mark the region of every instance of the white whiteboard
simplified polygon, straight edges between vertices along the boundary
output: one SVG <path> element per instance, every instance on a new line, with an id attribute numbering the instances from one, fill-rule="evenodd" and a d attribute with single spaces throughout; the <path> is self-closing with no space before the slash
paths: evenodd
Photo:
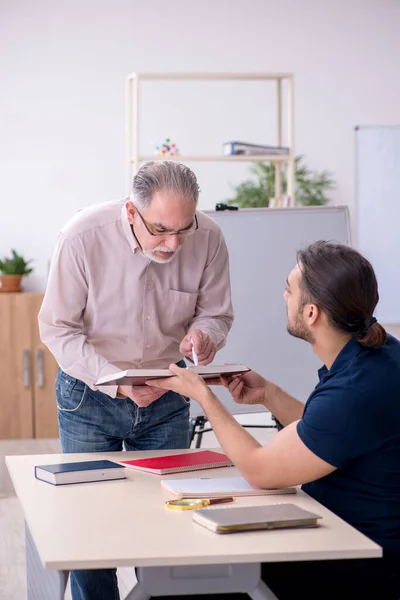
<path id="1" fill-rule="evenodd" d="M 372 263 L 377 276 L 380 298 L 376 312 L 377 318 L 385 324 L 400 323 L 400 152 L 400 125 L 391 127 L 360 127 L 356 129 L 356 191 L 357 195 L 356 218 L 356 246 Z"/>
<path id="2" fill-rule="evenodd" d="M 254 209 L 218 212 L 207 212 L 221 227 L 229 250 L 233 304 L 235 313 L 235 320 L 226 345 L 216 356 L 213 363 L 244 363 L 273 381 L 300 400 L 305 401 L 317 382 L 317 369 L 322 365 L 306 342 L 291 337 L 287 332 L 286 306 L 283 296 L 287 276 L 296 263 L 296 252 L 307 244 L 322 239 L 350 244 L 348 207 L 312 207 L 308 208 L 272 209 Z M 260 412 L 262 407 L 241 406 L 234 403 L 226 389 L 216 386 L 214 390 L 232 414 Z M 202 414 L 198 403 L 192 402 L 192 414 Z"/>

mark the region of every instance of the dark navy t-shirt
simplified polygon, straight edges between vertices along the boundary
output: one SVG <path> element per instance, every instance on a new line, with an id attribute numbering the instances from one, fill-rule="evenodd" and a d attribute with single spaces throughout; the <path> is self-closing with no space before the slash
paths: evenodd
<path id="1" fill-rule="evenodd" d="M 301 486 L 304 491 L 383 547 L 384 551 L 400 553 L 400 341 L 389 335 L 387 343 L 378 349 L 367 348 L 352 339 L 340 352 L 330 370 L 323 366 L 319 371 L 319 382 L 306 403 L 302 419 L 296 427 L 302 441 L 314 454 L 338 469 L 322 479 Z"/>

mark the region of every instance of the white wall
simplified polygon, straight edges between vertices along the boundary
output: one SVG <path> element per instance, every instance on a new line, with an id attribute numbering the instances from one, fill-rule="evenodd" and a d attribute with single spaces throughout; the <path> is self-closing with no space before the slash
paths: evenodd
<path id="1" fill-rule="evenodd" d="M 13 247 L 34 260 L 35 274 L 28 279 L 26 289 L 44 289 L 48 261 L 58 231 L 65 220 L 81 207 L 124 195 L 124 76 L 133 71 L 294 71 L 296 79 L 296 152 L 306 154 L 309 166 L 316 169 L 328 168 L 334 172 L 339 184 L 332 201 L 354 205 L 354 126 L 358 124 L 392 124 L 400 122 L 400 80 L 397 73 L 400 60 L 400 3 L 396 0 L 332 0 L 328 2 L 317 0 L 197 0 L 141 0 L 0 0 L 0 257 Z M 166 88 L 149 84 L 142 97 L 146 110 L 141 142 L 147 151 L 167 134 L 173 136 L 185 151 L 219 152 L 221 142 L 232 137 L 267 141 L 273 134 L 271 93 L 257 83 L 249 87 L 200 88 L 199 84 Z M 243 165 L 194 165 L 203 189 L 201 208 L 210 208 L 230 195 L 230 183 L 240 181 L 248 171 Z"/>

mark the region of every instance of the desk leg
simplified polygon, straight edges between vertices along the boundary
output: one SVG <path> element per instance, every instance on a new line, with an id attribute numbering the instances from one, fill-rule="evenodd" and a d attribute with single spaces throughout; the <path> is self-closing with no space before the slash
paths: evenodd
<path id="1" fill-rule="evenodd" d="M 277 596 L 270 589 L 265 583 L 261 578 L 256 588 L 252 592 L 247 592 L 252 600 L 278 600 Z"/>
<path id="2" fill-rule="evenodd" d="M 249 564 L 181 566 L 177 567 L 156 567 L 136 568 L 138 583 L 125 600 L 148 600 L 153 596 L 169 596 L 178 597 L 183 595 L 204 594 L 239 593 L 246 593 L 254 600 L 279 600 L 261 579 L 261 564 L 257 563 Z"/>
<path id="3" fill-rule="evenodd" d="M 151 596 L 144 590 L 142 584 L 139 583 L 138 582 L 125 599 L 126 600 L 150 600 Z"/>
<path id="4" fill-rule="evenodd" d="M 43 568 L 42 564 L 28 526 L 25 521 L 26 561 L 27 587 L 27 600 L 63 600 L 65 592 L 68 576 L 68 571 L 47 570 Z"/>

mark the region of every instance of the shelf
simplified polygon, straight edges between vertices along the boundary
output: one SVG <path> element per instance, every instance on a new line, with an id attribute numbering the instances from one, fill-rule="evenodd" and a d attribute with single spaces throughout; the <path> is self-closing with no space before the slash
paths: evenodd
<path id="1" fill-rule="evenodd" d="M 221 73 L 216 72 L 202 73 L 171 73 L 134 73 L 128 76 L 129 79 L 152 80 L 226 80 L 263 81 L 273 81 L 293 78 L 293 73 L 231 73 L 227 72 Z"/>
<path id="2" fill-rule="evenodd" d="M 126 177 L 128 194 L 132 184 L 132 177 L 140 168 L 141 163 L 149 161 L 164 161 L 169 160 L 185 162 L 248 163 L 272 163 L 275 167 L 275 198 L 282 198 L 284 176 L 283 167 L 286 163 L 286 185 L 285 196 L 289 196 L 289 206 L 294 206 L 295 190 L 294 116 L 294 77 L 292 73 L 241 72 L 237 73 L 228 72 L 188 73 L 161 72 L 151 73 L 132 73 L 126 77 Z M 140 96 L 139 89 L 143 81 L 158 81 L 248 81 L 267 81 L 274 83 L 276 94 L 276 105 L 277 139 L 273 141 L 269 140 L 264 143 L 289 148 L 288 154 L 282 155 L 269 154 L 256 156 L 242 155 L 228 156 L 220 155 L 183 155 L 173 157 L 141 154 L 139 139 L 140 119 Z M 287 142 L 283 140 L 283 116 L 285 111 L 287 120 L 286 133 Z M 284 107 L 283 92 L 286 96 L 286 104 Z"/>
<path id="3" fill-rule="evenodd" d="M 219 155 L 211 156 L 191 155 L 167 156 L 147 155 L 143 155 L 138 157 L 140 162 L 147 161 L 158 161 L 173 160 L 185 162 L 286 162 L 291 159 L 291 155 L 239 155 L 229 156 Z M 130 163 L 134 165 L 137 161 L 132 158 Z"/>

